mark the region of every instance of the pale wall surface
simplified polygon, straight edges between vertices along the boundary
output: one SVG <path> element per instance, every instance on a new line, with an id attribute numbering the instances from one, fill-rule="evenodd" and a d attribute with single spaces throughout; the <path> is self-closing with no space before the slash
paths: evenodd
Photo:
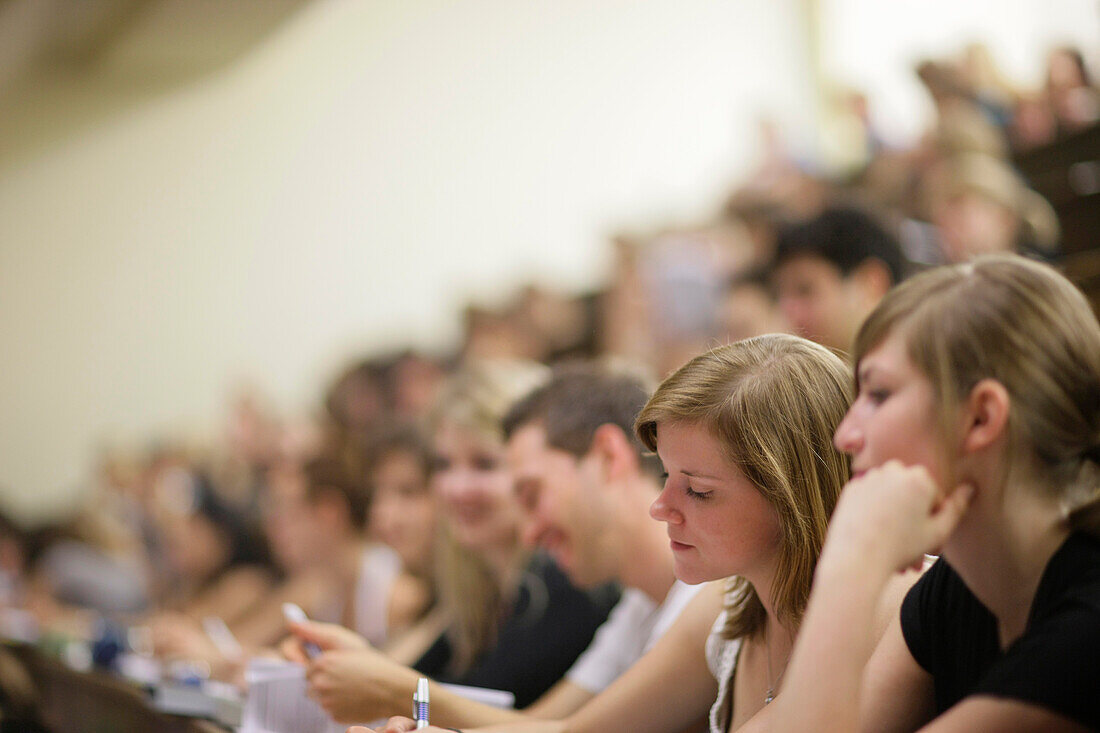
<path id="1" fill-rule="evenodd" d="M 767 110 L 796 130 L 813 120 L 809 77 L 797 0 L 607 0 L 314 2 L 257 50 L 221 73 L 101 116 L 45 150 L 24 156 L 0 170 L 0 488 L 20 513 L 40 515 L 68 502 L 104 436 L 144 437 L 175 429 L 211 429 L 232 384 L 252 377 L 287 410 L 311 404 L 338 361 L 352 350 L 405 343 L 453 343 L 458 305 L 472 295 L 493 295 L 522 275 L 578 290 L 601 280 L 604 264 L 603 237 L 615 228 L 702 214 L 752 162 L 756 115 Z M 72 79 L 44 84 L 33 115 L 72 115 L 104 102 L 84 100 Z M 111 73 L 148 49 L 122 46 Z"/>

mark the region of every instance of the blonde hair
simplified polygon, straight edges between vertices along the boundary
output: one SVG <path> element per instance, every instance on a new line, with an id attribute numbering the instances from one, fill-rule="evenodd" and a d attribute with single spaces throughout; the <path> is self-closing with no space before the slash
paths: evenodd
<path id="1" fill-rule="evenodd" d="M 794 336 L 771 334 L 733 343 L 698 356 L 665 379 L 638 416 L 634 430 L 649 450 L 656 450 L 658 423 L 687 422 L 703 425 L 719 440 L 729 461 L 739 468 L 776 510 L 782 534 L 771 600 L 778 618 L 798 625 L 807 604 L 814 569 L 825 537 L 828 521 L 840 492 L 849 477 L 849 461 L 833 446 L 832 437 L 851 401 L 850 372 L 843 362 L 825 347 Z M 754 588 L 744 578 L 731 578 L 728 596 L 726 637 L 735 638 L 761 632 L 767 614 Z"/>
<path id="2" fill-rule="evenodd" d="M 500 581 L 483 557 L 476 552 L 460 545 L 454 540 L 447 522 L 441 524 L 435 572 L 441 606 L 451 619 L 447 634 L 452 650 L 450 673 L 460 675 L 467 671 L 481 654 L 494 643 L 502 607 L 508 599 L 502 597 Z M 502 419 L 512 404 L 543 383 L 549 376 L 549 370 L 544 366 L 528 362 L 502 361 L 472 362 L 450 378 L 443 388 L 429 417 L 433 432 L 445 423 L 473 433 L 480 439 L 495 445 L 504 443 Z M 528 552 L 519 549 L 516 559 L 517 567 L 527 562 Z"/>
<path id="3" fill-rule="evenodd" d="M 1097 463 L 1100 458 L 1100 325 L 1083 294 L 1053 268 L 1012 254 L 980 257 L 970 263 L 933 269 L 906 282 L 887 295 L 857 333 L 854 351 L 856 363 L 891 334 L 899 333 L 906 343 L 909 358 L 931 382 L 935 393 L 945 454 L 956 433 L 952 417 L 979 381 L 989 378 L 1001 383 L 1010 396 L 1005 476 L 1022 469 L 1045 481 L 1067 509 L 1070 529 L 1082 529 L 1100 536 L 1100 500 Z"/>

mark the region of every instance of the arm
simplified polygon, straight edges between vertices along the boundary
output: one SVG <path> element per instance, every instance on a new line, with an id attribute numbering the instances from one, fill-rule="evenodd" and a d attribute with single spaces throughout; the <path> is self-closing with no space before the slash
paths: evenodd
<path id="1" fill-rule="evenodd" d="M 891 687 L 870 687 L 867 692 L 877 699 L 862 699 L 864 671 L 879 640 L 875 620 L 884 593 L 897 571 L 920 564 L 923 554 L 939 546 L 954 528 L 969 503 L 972 491 L 963 486 L 944 496 L 924 468 L 909 468 L 893 461 L 850 482 L 841 495 L 815 575 L 814 588 L 787 673 L 783 694 L 773 704 L 771 729 L 775 731 L 856 731 L 859 727 L 861 709 L 881 715 L 909 715 L 925 704 L 931 685 L 921 686 L 911 667 L 915 661 L 897 648 L 897 638 L 891 633 L 885 643 L 893 643 L 893 649 L 885 648 L 878 660 L 879 672 Z M 877 696 L 885 694 L 919 697 L 903 709 L 896 709 Z M 876 729 L 893 729 L 901 720 L 881 718 L 868 723 Z"/>
<path id="2" fill-rule="evenodd" d="M 407 713 L 420 673 L 395 662 L 373 648 L 366 647 L 358 649 L 334 649 L 323 653 L 309 664 L 307 673 L 311 696 L 337 721 L 369 720 Z M 501 709 L 470 700 L 447 689 L 433 681 L 429 683 L 432 721 L 440 725 L 472 727 L 529 720 L 528 711 Z M 567 681 L 561 681 L 533 705 L 544 715 L 551 715 L 581 704 L 590 694 Z"/>
<path id="3" fill-rule="evenodd" d="M 718 580 L 700 591 L 651 650 L 609 687 L 564 722 L 565 733 L 594 733 L 608 730 L 659 731 L 678 730 L 705 715 L 717 693 L 717 684 L 707 667 L 704 649 L 707 636 L 722 607 L 724 583 Z M 513 733 L 508 729 L 494 729 L 492 733 Z"/>
<path id="4" fill-rule="evenodd" d="M 695 730 L 716 696 L 717 686 L 705 662 L 704 646 L 711 627 L 721 609 L 724 583 L 718 580 L 700 591 L 651 650 L 609 687 L 564 721 L 525 719 L 478 729 L 478 733 L 585 733 L 611 730 L 638 733 L 645 731 Z M 377 733 L 398 733 L 413 729 L 413 722 L 406 718 L 394 718 Z M 437 721 L 434 687 L 432 693 L 432 719 L 444 726 L 455 726 L 452 722 Z M 444 728 L 431 727 L 423 730 L 429 733 L 446 733 Z M 475 733 L 467 728 L 465 733 Z"/>

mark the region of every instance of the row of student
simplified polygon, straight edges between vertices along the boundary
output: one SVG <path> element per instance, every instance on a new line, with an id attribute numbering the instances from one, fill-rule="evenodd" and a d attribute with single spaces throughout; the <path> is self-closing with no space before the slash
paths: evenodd
<path id="1" fill-rule="evenodd" d="M 1093 730 L 1100 727 L 1100 708 L 1093 693 L 1100 682 L 1100 470 L 1100 326 L 1081 293 L 1048 266 L 1013 257 L 996 257 L 921 273 L 887 295 L 858 332 L 854 377 L 831 352 L 794 337 L 766 336 L 721 347 L 694 359 L 664 381 L 642 409 L 631 432 L 610 422 L 598 425 L 585 444 L 554 436 L 551 414 L 568 415 L 577 403 L 559 404 L 513 432 L 507 448 L 516 468 L 542 464 L 540 481 L 520 473 L 533 538 L 548 545 L 572 575 L 584 576 L 583 539 L 539 517 L 570 514 L 566 476 L 588 488 L 579 505 L 600 504 L 628 469 L 639 471 L 646 457 L 628 444 L 635 438 L 656 452 L 667 474 L 662 487 L 652 486 L 651 516 L 665 525 L 677 578 L 691 583 L 733 576 L 721 586 L 701 589 L 646 654 L 612 684 L 574 710 L 497 723 L 485 731 L 691 730 L 704 715 L 711 730 Z M 388 698 L 407 676 L 391 665 L 377 680 L 354 690 L 371 714 L 406 706 L 410 687 Z M 433 719 L 444 726 L 475 727 L 507 715 L 456 701 L 433 688 Z M 336 649 L 309 663 L 314 686 L 332 677 L 327 654 L 374 654 Z M 326 645 L 333 637 L 323 626 L 299 625 L 294 632 Z M 942 557 L 906 591 L 930 551 Z M 413 720 L 393 718 L 382 730 L 413 730 Z M 613 555 L 616 531 L 609 530 L 601 554 Z"/>
<path id="2" fill-rule="evenodd" d="M 775 125 L 764 124 L 759 145 L 765 160 L 737 189 L 722 210 L 706 220 L 615 237 L 608 280 L 598 291 L 574 296 L 527 283 L 500 309 L 472 303 L 464 310 L 465 332 L 459 351 L 461 358 L 507 357 L 552 362 L 564 356 L 616 355 L 638 360 L 665 374 L 713 339 L 740 338 L 763 332 L 800 328 L 795 324 L 784 325 L 788 310 L 763 288 L 746 297 L 745 283 L 773 266 L 775 247 L 790 228 L 814 222 L 836 208 L 860 208 L 896 242 L 902 264 L 919 267 L 964 261 L 978 254 L 1021 252 L 1047 259 L 1057 256 L 1061 236 L 1059 219 L 1048 202 L 1015 170 L 1006 115 L 1017 95 L 1000 87 L 1002 108 L 987 53 L 973 49 L 963 61 L 928 62 L 915 69 L 933 103 L 934 119 L 926 134 L 913 146 L 901 149 L 885 145 L 872 129 L 865 133 L 870 142 L 854 167 L 828 175 L 787 150 Z M 408 355 L 356 363 L 334 388 L 329 408 L 340 423 L 355 424 L 388 411 L 408 415 L 408 405 L 426 405 L 433 381 L 442 377 L 441 363 Z M 1081 117 L 1065 130 L 1094 126 L 1100 118 L 1100 94 L 1091 83 L 1080 53 L 1060 48 L 1050 56 L 1050 98 L 1083 100 Z M 860 114 L 861 124 L 871 125 L 865 99 Z M 1020 117 L 1029 117 L 1022 95 Z"/>

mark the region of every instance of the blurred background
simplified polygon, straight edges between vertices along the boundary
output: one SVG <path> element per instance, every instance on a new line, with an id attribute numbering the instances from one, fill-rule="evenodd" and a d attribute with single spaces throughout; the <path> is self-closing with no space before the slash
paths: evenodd
<path id="1" fill-rule="evenodd" d="M 826 186 L 872 199 L 908 237 L 910 259 L 920 262 L 923 214 L 915 186 L 950 99 L 967 98 L 999 132 L 990 143 L 982 125 L 952 128 L 971 146 L 1022 156 L 1096 123 L 1095 85 L 1062 97 L 1055 48 L 1071 48 L 1094 73 L 1100 60 L 1100 5 L 1094 0 L 725 0 L 232 0 L 0 0 L 0 508 L 26 522 L 56 521 L 106 481 L 124 487 L 167 450 L 226 454 L 257 467 L 289 444 L 311 442 L 325 420 L 367 424 L 383 413 L 418 414 L 441 375 L 464 356 L 526 355 L 546 361 L 574 355 L 613 354 L 636 359 L 663 373 L 705 345 L 739 335 L 745 306 L 723 312 L 727 284 L 765 259 L 774 220 L 813 212 Z M 1096 206 L 1100 172 L 1077 168 L 1074 206 Z M 1091 244 L 1062 216 L 1063 253 L 1086 250 Z M 1072 205 L 1045 193 L 1060 215 Z"/>

